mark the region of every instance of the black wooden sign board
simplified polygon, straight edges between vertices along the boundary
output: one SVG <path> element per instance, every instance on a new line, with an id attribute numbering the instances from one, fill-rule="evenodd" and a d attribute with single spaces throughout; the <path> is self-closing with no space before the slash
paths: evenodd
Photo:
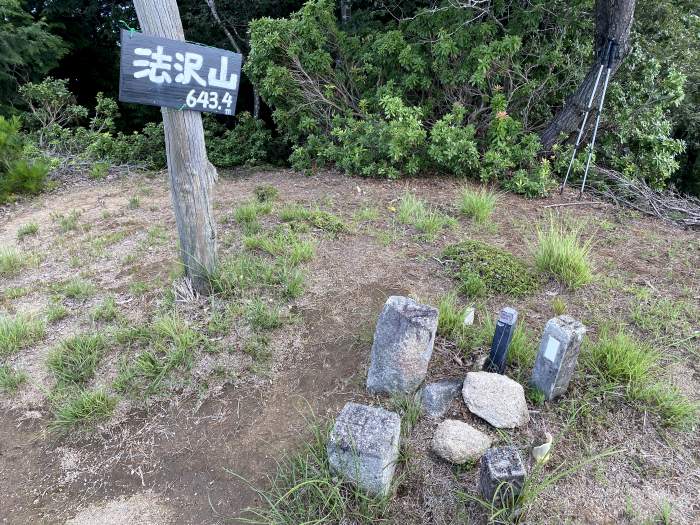
<path id="1" fill-rule="evenodd" d="M 242 58 L 240 54 L 220 49 L 179 41 L 145 35 L 139 32 L 122 30 L 119 97 L 119 101 L 188 110 L 234 115 L 239 86 Z"/>

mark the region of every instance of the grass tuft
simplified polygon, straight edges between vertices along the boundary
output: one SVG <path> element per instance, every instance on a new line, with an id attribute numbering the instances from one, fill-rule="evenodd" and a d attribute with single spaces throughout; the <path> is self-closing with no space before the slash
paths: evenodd
<path id="1" fill-rule="evenodd" d="M 537 232 L 538 242 L 534 255 L 536 266 L 540 272 L 551 275 L 570 288 L 574 289 L 589 283 L 592 279 L 592 272 L 590 260 L 591 246 L 591 240 L 582 240 L 580 227 L 566 229 L 562 223 L 555 223 L 554 219 L 550 218 L 549 228 L 539 228 Z"/>
<path id="2" fill-rule="evenodd" d="M 0 365 L 0 391 L 11 394 L 15 393 L 18 389 L 27 379 L 27 374 L 22 371 L 18 371 L 7 365 Z"/>
<path id="3" fill-rule="evenodd" d="M 119 312 L 115 300 L 113 296 L 109 296 L 91 312 L 91 319 L 96 322 L 100 321 L 107 322 L 115 320 L 118 316 Z"/>
<path id="4" fill-rule="evenodd" d="M 43 338 L 45 331 L 45 325 L 42 320 L 26 315 L 21 314 L 13 317 L 5 316 L 0 316 L 0 357 L 5 357 L 11 355 Z"/>
<path id="5" fill-rule="evenodd" d="M 348 231 L 348 228 L 340 218 L 329 212 L 321 210 L 317 208 L 312 210 L 305 208 L 298 204 L 285 206 L 280 212 L 280 217 L 283 222 L 300 223 L 305 223 L 318 229 L 325 231 L 334 235 Z"/>
<path id="6" fill-rule="evenodd" d="M 608 329 L 603 329 L 597 341 L 589 345 L 585 357 L 585 365 L 598 379 L 604 391 L 623 390 L 628 401 L 658 415 L 664 425 L 679 428 L 687 427 L 697 421 L 699 406 L 688 399 L 674 386 L 659 380 L 661 370 L 660 363 L 661 354 L 648 345 L 637 340 L 622 330 L 618 330 L 615 334 L 611 334 Z"/>
<path id="7" fill-rule="evenodd" d="M 255 188 L 254 191 L 255 196 L 258 202 L 264 203 L 268 203 L 273 202 L 277 199 L 278 195 L 278 190 L 273 186 L 269 184 L 263 184 L 265 185 L 260 185 Z"/>
<path id="8" fill-rule="evenodd" d="M 277 328 L 283 324 L 282 316 L 279 310 L 275 305 L 271 307 L 259 298 L 255 298 L 245 306 L 245 317 L 253 329 L 270 330 Z"/>
<path id="9" fill-rule="evenodd" d="M 22 240 L 26 237 L 36 235 L 39 230 L 39 225 L 35 222 L 31 222 L 20 226 L 17 232 L 17 236 L 18 240 Z"/>
<path id="10" fill-rule="evenodd" d="M 47 365 L 60 386 L 67 386 L 84 383 L 91 379 L 106 349 L 105 341 L 100 334 L 79 334 L 63 341 L 59 346 L 48 355 Z"/>
<path id="11" fill-rule="evenodd" d="M 410 192 L 405 192 L 402 197 L 399 203 L 397 213 L 397 218 L 400 223 L 412 225 L 430 239 L 434 238 L 436 234 L 444 228 L 449 227 L 453 227 L 457 225 L 456 219 L 427 206 L 423 201 Z"/>
<path id="12" fill-rule="evenodd" d="M 95 293 L 95 286 L 90 282 L 78 277 L 76 277 L 65 282 L 56 285 L 52 287 L 54 291 L 63 295 L 64 297 L 77 300 L 85 300 L 90 297 Z"/>
<path id="13" fill-rule="evenodd" d="M 482 187 L 478 190 L 473 190 L 467 186 L 461 189 L 459 200 L 459 210 L 465 215 L 472 218 L 478 224 L 484 224 L 490 217 L 498 201 L 498 196 L 493 192 Z"/>
<path id="14" fill-rule="evenodd" d="M 33 261 L 33 258 L 12 247 L 4 247 L 0 249 L 0 276 L 13 276 L 18 274 L 25 268 L 31 265 Z"/>
<path id="15" fill-rule="evenodd" d="M 64 433 L 77 426 L 90 425 L 108 419 L 116 406 L 116 399 L 102 390 L 95 390 L 91 391 L 82 391 L 64 401 L 57 409 L 54 414 L 54 419 L 50 425 L 50 429 L 60 433 Z"/>

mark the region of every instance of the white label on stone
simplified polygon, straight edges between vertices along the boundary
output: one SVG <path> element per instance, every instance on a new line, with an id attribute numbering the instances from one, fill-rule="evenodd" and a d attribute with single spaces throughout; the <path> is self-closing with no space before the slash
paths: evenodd
<path id="1" fill-rule="evenodd" d="M 549 335 L 544 353 L 544 357 L 552 362 L 555 362 L 560 346 L 561 346 L 561 342 L 555 338 Z"/>

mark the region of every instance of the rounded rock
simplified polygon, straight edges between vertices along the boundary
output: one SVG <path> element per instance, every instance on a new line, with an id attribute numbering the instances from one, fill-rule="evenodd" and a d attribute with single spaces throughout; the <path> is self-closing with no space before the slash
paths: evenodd
<path id="1" fill-rule="evenodd" d="M 529 415 L 523 387 L 517 382 L 501 374 L 481 371 L 479 372 L 469 372 L 464 381 L 462 392 L 464 400 L 470 412 L 480 417 L 496 428 L 513 428 L 522 426 L 529 421 Z"/>
<path id="2" fill-rule="evenodd" d="M 439 424 L 434 434 L 431 447 L 434 452 L 443 459 L 455 464 L 462 464 L 470 460 L 474 461 L 479 459 L 491 445 L 491 438 L 487 435 L 464 422 L 456 420 L 445 420 Z"/>

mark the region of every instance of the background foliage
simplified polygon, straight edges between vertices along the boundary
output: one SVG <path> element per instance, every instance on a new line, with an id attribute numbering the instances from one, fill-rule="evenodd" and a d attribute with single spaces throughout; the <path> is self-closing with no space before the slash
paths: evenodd
<path id="1" fill-rule="evenodd" d="M 539 159 L 538 134 L 584 75 L 592 58 L 593 0 L 511 2 L 496 0 L 470 8 L 454 0 L 354 1 L 351 22 L 340 27 L 337 2 L 330 0 L 216 0 L 219 14 L 247 58 L 236 119 L 209 116 L 204 120 L 211 160 L 220 167 L 266 162 L 287 162 L 309 172 L 327 164 L 360 176 L 395 178 L 433 172 L 478 178 L 530 196 L 546 195 L 567 163 L 571 147 L 561 144 L 550 159 Z M 0 0 L 0 115 L 20 115 L 25 152 L 32 143 L 45 154 L 160 167 L 164 164 L 162 126 L 157 108 L 116 103 L 120 28 L 138 26 L 131 0 Z M 595 162 L 662 188 L 672 183 L 685 191 L 700 193 L 700 37 L 700 7 L 690 0 L 638 0 L 633 33 L 633 50 L 610 85 Z M 226 48 L 232 47 L 204 0 L 178 1 L 187 39 Z M 253 108 L 253 85 L 264 99 L 259 121 L 245 113 Z M 582 155 L 574 166 L 582 171 Z"/>

